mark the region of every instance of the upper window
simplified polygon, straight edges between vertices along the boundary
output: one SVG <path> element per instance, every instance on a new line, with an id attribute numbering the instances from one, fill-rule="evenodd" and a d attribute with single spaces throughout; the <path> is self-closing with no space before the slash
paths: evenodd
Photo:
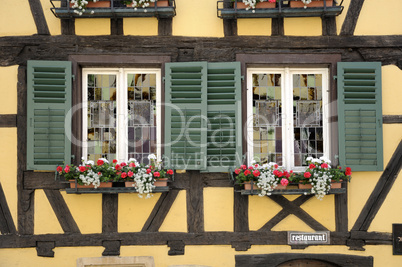
<path id="1" fill-rule="evenodd" d="M 306 160 L 307 156 L 319 157 L 324 156 L 329 157 L 329 145 L 328 100 L 328 69 L 292 69 L 288 68 L 278 69 L 260 69 L 248 69 L 247 76 L 248 86 L 247 97 L 248 101 L 247 105 L 248 153 L 248 159 L 263 163 L 270 162 L 275 162 L 283 166 L 297 170 L 299 167 L 306 166 Z"/>
<path id="2" fill-rule="evenodd" d="M 160 121 L 161 117 L 161 74 L 159 69 L 83 69 L 83 138 L 83 158 L 94 161 L 99 158 L 116 159 L 120 161 L 125 161 L 134 157 L 138 162 L 147 163 L 147 158 L 149 154 L 161 155 L 161 147 L 160 143 L 161 137 Z"/>

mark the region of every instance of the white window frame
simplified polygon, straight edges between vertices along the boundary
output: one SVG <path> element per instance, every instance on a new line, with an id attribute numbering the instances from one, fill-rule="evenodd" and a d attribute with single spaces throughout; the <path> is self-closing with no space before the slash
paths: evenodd
<path id="1" fill-rule="evenodd" d="M 161 124 L 162 109 L 161 76 L 161 69 L 123 68 L 82 68 L 82 126 L 83 124 L 82 131 L 83 136 L 82 149 L 82 158 L 87 161 L 88 145 L 87 135 L 88 127 L 87 115 L 88 105 L 87 97 L 88 91 L 87 85 L 88 81 L 88 74 L 116 75 L 116 105 L 117 109 L 116 120 L 116 132 L 120 134 L 116 134 L 116 159 L 120 162 L 126 162 L 128 159 L 128 127 L 127 123 L 128 113 L 127 106 L 128 102 L 127 97 L 127 75 L 139 73 L 144 74 L 156 74 L 156 124 L 157 152 L 158 161 L 162 159 L 161 150 L 161 139 L 162 135 Z"/>
<path id="2" fill-rule="evenodd" d="M 263 74 L 267 73 L 272 74 L 281 74 L 282 118 L 282 151 L 283 167 L 297 171 L 303 171 L 306 167 L 294 166 L 294 142 L 286 142 L 286 140 L 294 140 L 293 123 L 293 74 L 322 74 L 322 94 L 323 116 L 323 136 L 324 140 L 323 147 L 323 153 L 326 158 L 330 158 L 330 130 L 329 116 L 330 118 L 329 110 L 329 69 L 325 68 L 294 68 L 287 67 L 283 68 L 247 68 L 247 120 L 246 124 L 247 130 L 247 154 L 248 164 L 252 163 L 254 154 L 253 137 L 253 83 L 252 74 Z"/>

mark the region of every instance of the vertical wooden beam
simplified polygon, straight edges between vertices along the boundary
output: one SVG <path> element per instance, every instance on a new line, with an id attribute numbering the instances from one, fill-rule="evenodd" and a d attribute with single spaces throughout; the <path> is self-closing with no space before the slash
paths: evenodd
<path id="1" fill-rule="evenodd" d="M 353 35 L 359 16 L 361 10 L 364 2 L 364 0 L 352 0 L 350 3 L 346 16 L 341 29 L 340 35 Z"/>
<path id="2" fill-rule="evenodd" d="M 353 227 L 351 231 L 367 231 L 371 223 L 375 217 L 377 213 L 381 207 L 393 185 L 402 167 L 402 139 L 399 144 L 389 162 L 386 168 L 382 174 L 370 196 L 362 210 Z"/>
<path id="3" fill-rule="evenodd" d="M 102 194 L 102 233 L 112 233 L 117 232 L 118 228 L 118 194 Z"/>
<path id="4" fill-rule="evenodd" d="M 271 35 L 274 36 L 283 36 L 284 34 L 284 21 L 283 17 L 279 17 L 281 18 L 272 18 L 271 31 Z"/>
<path id="5" fill-rule="evenodd" d="M 157 232 L 161 226 L 174 202 L 177 197 L 179 190 L 170 190 L 169 192 L 163 193 L 162 194 L 153 209 L 142 229 L 142 231 L 151 232 Z"/>
<path id="6" fill-rule="evenodd" d="M 334 16 L 328 17 L 324 17 L 326 16 L 322 17 L 322 35 L 325 36 L 336 36 L 337 34 L 336 19 Z"/>
<path id="7" fill-rule="evenodd" d="M 339 232 L 348 232 L 348 207 L 347 202 L 348 198 L 347 194 L 337 194 L 339 195 L 335 195 L 335 223 L 336 231 Z M 343 184 L 342 183 L 342 187 L 347 189 L 347 183 Z"/>
<path id="8" fill-rule="evenodd" d="M 237 23 L 237 19 L 223 19 L 224 35 L 225 37 L 230 36 L 237 36 L 238 34 Z"/>
<path id="9" fill-rule="evenodd" d="M 172 18 L 158 18 L 158 35 L 161 36 L 172 36 Z"/>
<path id="10" fill-rule="evenodd" d="M 66 203 L 59 190 L 44 189 L 44 191 L 60 224 L 62 228 L 65 233 L 81 233 Z"/>
<path id="11" fill-rule="evenodd" d="M 248 232 L 249 230 L 248 210 L 249 204 L 249 199 L 247 195 L 241 195 L 235 188 L 234 193 L 234 232 Z"/>
<path id="12" fill-rule="evenodd" d="M 111 30 L 111 35 L 124 35 L 123 24 L 123 19 L 121 18 L 112 18 L 111 20 L 110 18 Z"/>
<path id="13" fill-rule="evenodd" d="M 187 171 L 189 178 L 189 187 L 186 193 L 187 213 L 187 217 L 188 233 L 197 233 L 204 232 L 204 221 L 203 198 L 203 185 L 201 177 L 199 171 Z"/>
<path id="14" fill-rule="evenodd" d="M 16 234 L 16 228 L 7 203 L 3 189 L 0 182 L 0 231 L 3 235 L 6 234 Z"/>
<path id="15" fill-rule="evenodd" d="M 72 19 L 61 19 L 61 34 L 64 35 L 75 35 L 75 22 L 74 18 L 70 18 Z M 67 0 L 61 0 L 61 7 L 67 7 Z"/>
<path id="16" fill-rule="evenodd" d="M 33 18 L 36 25 L 38 35 L 50 35 L 50 33 L 43 10 L 40 0 L 28 0 Z"/>

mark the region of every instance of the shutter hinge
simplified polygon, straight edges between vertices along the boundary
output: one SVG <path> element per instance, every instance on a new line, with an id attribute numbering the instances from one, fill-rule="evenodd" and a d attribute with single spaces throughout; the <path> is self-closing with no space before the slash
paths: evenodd
<path id="1" fill-rule="evenodd" d="M 335 159 L 339 159 L 339 155 L 337 154 L 335 154 L 334 157 Z"/>
<path id="2" fill-rule="evenodd" d="M 242 74 L 241 79 L 243 82 L 244 80 L 244 76 Z"/>
<path id="3" fill-rule="evenodd" d="M 163 83 L 165 83 L 165 77 L 163 77 L 162 80 Z"/>
<path id="4" fill-rule="evenodd" d="M 75 81 L 75 75 L 72 75 L 72 80 Z"/>
<path id="5" fill-rule="evenodd" d="M 337 80 L 338 78 L 335 74 L 333 77 L 334 80 Z"/>
<path id="6" fill-rule="evenodd" d="M 71 159 L 74 160 L 75 160 L 75 155 L 71 155 Z"/>

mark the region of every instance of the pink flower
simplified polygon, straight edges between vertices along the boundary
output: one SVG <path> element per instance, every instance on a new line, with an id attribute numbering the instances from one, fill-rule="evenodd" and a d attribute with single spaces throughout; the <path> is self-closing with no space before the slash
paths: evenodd
<path id="1" fill-rule="evenodd" d="M 309 169 L 313 169 L 316 168 L 315 164 L 310 163 L 312 164 L 309 165 Z"/>
<path id="2" fill-rule="evenodd" d="M 251 173 L 248 169 L 244 171 L 244 175 L 247 176 L 251 174 Z"/>
<path id="3" fill-rule="evenodd" d="M 346 167 L 345 170 L 345 175 L 349 176 L 353 173 L 352 172 L 350 167 Z"/>
<path id="4" fill-rule="evenodd" d="M 267 0 L 271 3 L 275 3 L 277 1 L 275 0 Z"/>
<path id="5" fill-rule="evenodd" d="M 147 174 L 151 173 L 151 169 L 148 169 L 146 170 Z"/>
<path id="6" fill-rule="evenodd" d="M 321 168 L 328 168 L 328 164 L 326 163 L 322 163 L 321 166 Z"/>
<path id="7" fill-rule="evenodd" d="M 277 170 L 273 170 L 273 173 L 276 177 L 278 175 L 279 171 Z"/>
<path id="8" fill-rule="evenodd" d="M 155 173 L 154 171 L 154 177 L 160 177 L 160 173 L 156 171 Z"/>
<path id="9" fill-rule="evenodd" d="M 100 172 L 98 172 L 98 175 L 101 176 L 103 174 Z"/>
<path id="10" fill-rule="evenodd" d="M 277 175 L 279 178 L 283 176 L 283 173 L 282 172 L 278 172 L 278 175 Z"/>
<path id="11" fill-rule="evenodd" d="M 127 177 L 127 173 L 126 172 L 122 172 L 124 173 L 121 173 L 121 176 L 123 179 Z"/>
<path id="12" fill-rule="evenodd" d="M 251 170 L 255 168 L 253 166 L 249 166 L 249 167 L 247 168 Z"/>
<path id="13" fill-rule="evenodd" d="M 278 164 L 275 164 L 274 167 L 276 169 L 279 167 Z"/>
<path id="14" fill-rule="evenodd" d="M 127 165 L 125 162 L 122 162 L 120 165 L 123 167 Z"/>
<path id="15" fill-rule="evenodd" d="M 243 170 L 247 169 L 246 165 L 242 165 L 239 167 L 243 169 Z"/>
<path id="16" fill-rule="evenodd" d="M 174 173 L 172 169 L 168 169 L 170 170 L 167 170 L 167 174 L 169 175 L 173 175 L 173 173 Z"/>
<path id="17" fill-rule="evenodd" d="M 236 173 L 238 175 L 241 171 L 241 169 L 236 169 L 235 171 L 235 175 Z"/>
<path id="18" fill-rule="evenodd" d="M 280 183 L 282 184 L 280 185 L 286 186 L 290 183 L 289 182 L 287 179 L 283 178 L 284 179 L 281 179 Z"/>
<path id="19" fill-rule="evenodd" d="M 128 177 L 133 177 L 134 173 L 131 171 L 128 172 Z"/>
<path id="20" fill-rule="evenodd" d="M 85 172 L 86 171 L 86 167 L 84 166 L 79 166 L 79 171 L 81 172 Z"/>
<path id="21" fill-rule="evenodd" d="M 253 173 L 254 176 L 257 177 L 260 175 L 260 171 L 256 170 L 254 170 Z"/>
<path id="22" fill-rule="evenodd" d="M 70 171 L 70 166 L 68 165 L 64 168 L 64 172 L 69 173 Z"/>
<path id="23" fill-rule="evenodd" d="M 118 161 L 115 159 L 113 159 L 113 163 L 117 163 Z"/>
<path id="24" fill-rule="evenodd" d="M 135 163 L 131 162 L 129 165 L 129 167 L 136 167 Z"/>
<path id="25" fill-rule="evenodd" d="M 63 168 L 60 166 L 59 165 L 56 169 L 56 171 L 60 173 L 61 171 L 62 173 Z"/>
<path id="26" fill-rule="evenodd" d="M 259 168 L 257 167 L 260 165 L 256 164 L 254 166 L 255 168 Z"/>
<path id="27" fill-rule="evenodd" d="M 305 178 L 310 178 L 311 177 L 311 173 L 309 172 L 305 172 L 304 175 Z"/>
<path id="28" fill-rule="evenodd" d="M 104 164 L 104 161 L 100 159 L 97 161 L 97 165 L 100 166 Z"/>
<path id="29" fill-rule="evenodd" d="M 118 164 L 116 164 L 115 169 L 119 171 L 120 169 L 121 171 L 121 166 Z"/>

